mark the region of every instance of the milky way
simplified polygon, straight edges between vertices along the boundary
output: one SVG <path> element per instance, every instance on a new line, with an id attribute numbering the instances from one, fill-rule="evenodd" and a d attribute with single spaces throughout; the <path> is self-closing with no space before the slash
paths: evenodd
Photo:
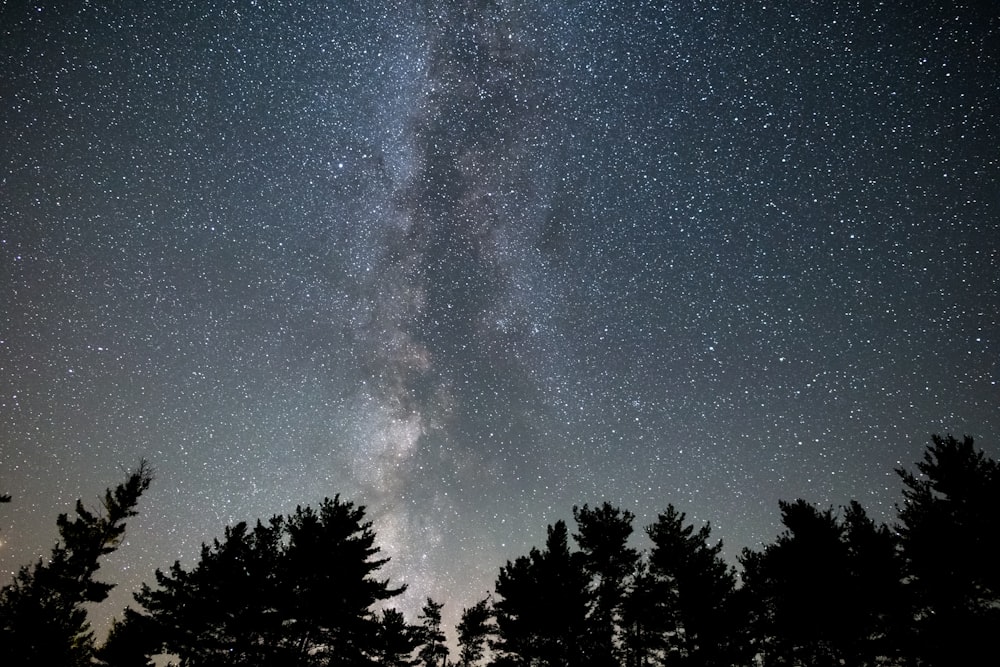
<path id="1" fill-rule="evenodd" d="M 45 553 L 55 539 L 54 516 L 114 483 L 143 456 L 158 474 L 126 543 L 101 571 L 120 585 L 93 618 L 99 629 L 129 601 L 129 591 L 177 558 L 188 564 L 227 523 L 279 514 L 337 493 L 368 507 L 395 579 L 411 585 L 402 604 L 410 619 L 426 595 L 445 602 L 448 623 L 489 590 L 500 564 L 544 540 L 545 524 L 571 516 L 572 505 L 608 500 L 636 513 L 639 528 L 670 503 L 712 527 L 730 555 L 775 536 L 778 499 L 802 497 L 828 507 L 856 498 L 881 520 L 891 519 L 899 487 L 892 468 L 916 461 L 931 432 L 969 433 L 994 454 L 1000 432 L 997 333 L 1000 298 L 1000 91 L 1000 17 L 949 3 L 919 12 L 872 4 L 759 4 L 568 2 L 277 3 L 262 2 L 20 3 L 0 9 L 0 288 L 0 488 L 15 498 L 0 514 L 0 567 L 7 573 Z"/>

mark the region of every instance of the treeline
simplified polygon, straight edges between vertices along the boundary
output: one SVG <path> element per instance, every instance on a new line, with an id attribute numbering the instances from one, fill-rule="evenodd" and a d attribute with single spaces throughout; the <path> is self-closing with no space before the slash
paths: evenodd
<path id="1" fill-rule="evenodd" d="M 98 561 L 120 544 L 126 523 L 153 477 L 145 463 L 103 498 L 103 514 L 91 514 L 78 502 L 73 520 L 63 514 L 58 520 L 60 539 L 49 558 L 22 569 L 0 593 L 0 665 L 145 667 L 164 654 L 181 667 L 330 665 L 551 667 L 634 667 L 682 665 L 993 665 L 996 659 L 995 636 L 1000 629 L 1000 465 L 975 448 L 972 438 L 933 437 L 915 471 L 898 469 L 903 495 L 894 526 L 876 524 L 857 501 L 839 509 L 819 508 L 803 500 L 780 503 L 782 534 L 759 550 L 743 549 L 737 568 L 726 563 L 708 525 L 696 526 L 670 504 L 645 531 L 651 546 L 642 553 L 632 545 L 634 515 L 608 503 L 573 508 L 573 530 L 562 520 L 549 525 L 545 545 L 500 566 L 493 594 L 464 610 L 457 628 L 459 654 L 450 656 L 442 626 L 442 603 L 428 599 L 412 624 L 390 602 L 406 588 L 378 576 L 385 562 L 363 508 L 337 498 L 262 522 L 227 527 L 222 537 L 205 546 L 191 570 L 174 564 L 135 594 L 136 609 L 127 608 L 100 646 L 87 623 L 84 604 L 105 599 L 111 586 L 95 579 Z"/>

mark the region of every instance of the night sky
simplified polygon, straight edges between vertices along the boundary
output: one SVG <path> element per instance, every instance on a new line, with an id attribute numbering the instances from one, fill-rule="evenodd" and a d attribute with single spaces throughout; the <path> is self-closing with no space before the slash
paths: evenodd
<path id="1" fill-rule="evenodd" d="M 341 2 L 75 1 L 11 2 L 0 6 L 0 486 L 14 501 L 0 507 L 0 571 L 4 576 L 48 552 L 56 539 L 55 518 L 81 497 L 90 504 L 145 456 L 157 474 L 122 547 L 99 572 L 121 586 L 93 615 L 99 630 L 130 601 L 130 591 L 178 558 L 188 566 L 225 525 L 288 511 L 336 494 L 366 506 L 391 561 L 387 574 L 411 586 L 401 604 L 411 621 L 426 595 L 446 603 L 446 624 L 491 589 L 500 564 L 544 542 L 545 524 L 571 517 L 572 505 L 608 501 L 635 512 L 639 529 L 671 502 L 724 541 L 728 557 L 778 535 L 778 500 L 803 497 L 824 507 L 858 499 L 878 520 L 890 520 L 901 489 L 892 468 L 918 461 L 931 433 L 970 434 L 995 457 L 1000 429 L 1000 13 L 993 2 L 918 10 L 871 2 Z"/>

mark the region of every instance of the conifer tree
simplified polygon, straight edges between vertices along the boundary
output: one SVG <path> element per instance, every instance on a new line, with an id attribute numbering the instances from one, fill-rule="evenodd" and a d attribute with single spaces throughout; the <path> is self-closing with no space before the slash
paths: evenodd
<path id="1" fill-rule="evenodd" d="M 973 439 L 967 436 L 961 441 L 952 436 L 934 435 L 915 473 L 902 469 L 896 470 L 904 485 L 902 506 L 898 508 L 900 536 L 906 571 L 906 586 L 914 605 L 914 646 L 919 658 L 931 665 L 975 664 L 978 657 L 993 652 L 994 633 L 1000 626 L 1000 567 L 996 564 L 1000 549 L 1000 467 L 996 461 L 975 448 Z"/>
<path id="2" fill-rule="evenodd" d="M 669 505 L 646 530 L 653 544 L 649 557 L 649 571 L 660 608 L 652 610 L 651 619 L 667 624 L 659 630 L 670 663 L 701 665 L 725 664 L 730 660 L 725 651 L 730 622 L 727 606 L 735 585 L 735 571 L 721 558 L 722 543 L 710 544 L 711 525 L 706 524 L 695 532 L 693 524 L 686 524 L 686 515 Z"/>
<path id="3" fill-rule="evenodd" d="M 569 549 L 567 528 L 564 521 L 559 521 L 547 528 L 546 548 L 543 552 L 533 547 L 528 556 L 522 556 L 502 567 L 496 583 L 497 598 L 494 603 L 497 625 L 497 639 L 493 646 L 501 664 L 551 666 L 584 664 L 584 637 L 586 630 L 587 577 Z"/>
<path id="4" fill-rule="evenodd" d="M 633 530 L 631 523 L 635 515 L 606 503 L 592 509 L 587 505 L 572 508 L 578 531 L 573 536 L 579 547 L 578 559 L 588 578 L 588 601 L 586 657 L 589 664 L 606 665 L 618 662 L 620 641 L 620 613 L 630 579 L 635 573 L 640 554 L 627 544 Z"/>
<path id="5" fill-rule="evenodd" d="M 76 504 L 74 518 L 62 513 L 56 520 L 60 538 L 48 558 L 20 569 L 12 583 L 0 589 L 0 664 L 22 667 L 69 667 L 90 665 L 95 651 L 94 635 L 87 620 L 86 604 L 104 601 L 114 585 L 94 579 L 102 558 L 115 551 L 122 543 L 127 519 L 135 516 L 137 503 L 152 481 L 152 471 L 144 460 L 124 482 L 106 491 L 98 514 L 87 509 L 79 499 Z"/>
<path id="6" fill-rule="evenodd" d="M 667 652 L 667 637 L 665 629 L 670 628 L 674 614 L 661 596 L 662 591 L 655 576 L 650 573 L 647 560 L 643 559 L 639 563 L 631 580 L 621 607 L 621 642 L 620 649 L 622 656 L 621 664 L 625 667 L 644 667 L 657 664 Z"/>
<path id="7" fill-rule="evenodd" d="M 489 597 L 463 610 L 459 624 L 457 625 L 458 641 L 460 649 L 460 667 L 474 667 L 484 656 L 488 638 L 495 633 L 495 626 L 492 621 L 492 613 Z"/>
<path id="8" fill-rule="evenodd" d="M 250 530 L 245 522 L 226 528 L 224 538 L 203 547 L 199 562 L 189 571 L 176 562 L 167 572 L 156 571 L 157 588 L 146 585 L 135 596 L 147 618 L 140 627 L 158 637 L 158 650 L 178 656 L 185 667 L 232 665 L 369 665 L 380 657 L 379 639 L 387 630 L 375 611 L 378 604 L 401 593 L 405 587 L 390 587 L 388 581 L 375 578 L 375 574 L 389 559 L 379 558 L 371 523 L 364 520 L 364 508 L 338 498 L 324 500 L 317 510 L 299 507 L 289 517 L 273 517 L 267 525 L 259 522 Z"/>
<path id="9" fill-rule="evenodd" d="M 420 642 L 419 634 L 420 628 L 407 624 L 402 613 L 392 608 L 383 610 L 380 620 L 376 646 L 376 663 L 384 667 L 412 667 L 419 662 L 411 657 Z"/>
<path id="10" fill-rule="evenodd" d="M 744 566 L 744 589 L 740 592 L 751 617 L 751 636 L 756 652 L 768 655 L 765 664 L 846 664 L 862 666 L 884 664 L 902 657 L 899 648 L 905 641 L 899 632 L 907 613 L 898 554 L 894 538 L 885 526 L 877 526 L 855 500 L 848 504 L 840 518 L 832 509 L 821 510 L 801 499 L 794 502 L 779 502 L 785 529 L 776 540 L 757 553 L 745 550 L 741 559 Z"/>
<path id="11" fill-rule="evenodd" d="M 418 627 L 418 635 L 420 639 L 419 658 L 424 667 L 446 667 L 448 655 L 448 649 L 445 643 L 446 638 L 442 628 L 442 615 L 443 603 L 438 603 L 428 597 L 422 608 L 418 618 L 421 623 Z"/>
<path id="12" fill-rule="evenodd" d="M 759 559 L 744 553 L 745 583 L 757 603 L 757 624 L 754 633 L 759 639 L 758 646 L 767 646 L 769 655 L 780 664 L 834 664 L 841 659 L 850 583 L 843 532 L 832 509 L 820 510 L 802 499 L 793 502 L 779 501 L 784 529 L 774 544 L 766 545 Z"/>

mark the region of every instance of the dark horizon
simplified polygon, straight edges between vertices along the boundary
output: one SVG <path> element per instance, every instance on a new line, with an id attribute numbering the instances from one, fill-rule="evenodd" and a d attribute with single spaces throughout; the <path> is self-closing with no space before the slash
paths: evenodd
<path id="1" fill-rule="evenodd" d="M 834 511 L 802 499 L 779 501 L 782 532 L 759 549 L 743 548 L 737 569 L 726 562 L 708 524 L 699 526 L 670 503 L 649 526 L 637 527 L 634 513 L 610 504 L 573 506 L 571 524 L 561 519 L 547 525 L 545 543 L 499 566 L 493 590 L 461 610 L 451 646 L 442 613 L 450 602 L 425 597 L 414 620 L 394 606 L 407 584 L 382 577 L 390 556 L 382 552 L 365 508 L 339 495 L 268 520 L 227 526 L 190 567 L 177 562 L 156 572 L 112 624 L 107 637 L 94 637 L 87 619 L 88 603 L 104 602 L 113 585 L 94 579 L 104 557 L 118 549 L 139 500 L 155 479 L 155 471 L 143 461 L 114 490 L 108 489 L 96 514 L 78 503 L 73 515 L 58 518 L 60 540 L 49 557 L 22 569 L 11 584 L 0 588 L 0 659 L 18 665 L 148 667 L 174 657 L 186 665 L 365 665 L 388 667 L 524 667 L 554 665 L 596 667 L 779 665 L 930 665 L 975 664 L 991 651 L 992 632 L 1000 618 L 1000 580 L 994 555 L 1000 546 L 1000 465 L 969 438 L 935 435 L 912 467 L 896 469 L 904 499 L 893 528 L 873 520 L 856 500 Z M 645 534 L 647 546 L 636 549 L 634 534 Z"/>

